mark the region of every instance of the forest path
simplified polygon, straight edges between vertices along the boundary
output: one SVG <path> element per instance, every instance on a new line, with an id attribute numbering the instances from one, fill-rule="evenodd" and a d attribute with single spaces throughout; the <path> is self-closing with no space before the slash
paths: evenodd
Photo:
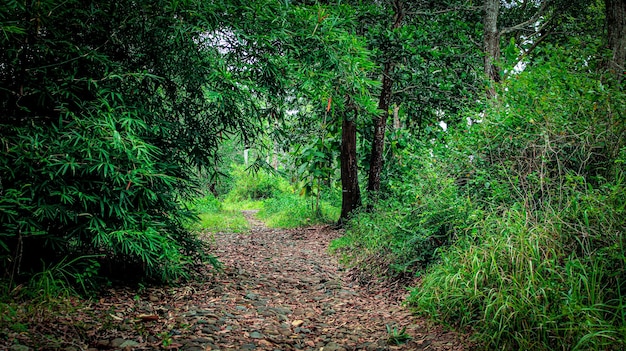
<path id="1" fill-rule="evenodd" d="M 212 253 L 218 256 L 225 268 L 218 273 L 207 265 L 199 271 L 207 278 L 202 281 L 196 280 L 179 286 L 149 287 L 139 289 L 113 288 L 89 305 L 78 304 L 72 312 L 55 313 L 54 309 L 35 312 L 35 322 L 29 323 L 27 330 L 8 330 L 2 327 L 4 338 L 0 342 L 0 348 L 16 351 L 45 350 L 77 351 L 124 350 L 232 351 L 237 350 L 304 350 L 327 351 L 374 350 L 467 350 L 460 335 L 430 326 L 423 320 L 411 315 L 400 303 L 402 296 L 396 290 L 375 283 L 366 289 L 351 281 L 348 274 L 327 251 L 329 241 L 342 235 L 340 231 L 324 226 L 287 230 L 268 228 L 254 217 L 255 211 L 243 211 L 251 225 L 251 231 L 241 234 L 215 233 Z M 400 345 L 390 344 L 388 327 L 400 331 L 405 327 L 412 340 Z"/>
<path id="2" fill-rule="evenodd" d="M 255 211 L 243 211 L 251 226 L 251 232 L 243 234 L 216 234 L 216 254 L 225 267 L 225 273 L 218 279 L 223 291 L 220 301 L 222 313 L 218 318 L 221 323 L 219 336 L 211 346 L 224 350 L 316 350 L 321 351 L 356 350 L 460 350 L 465 349 L 457 336 L 437 328 L 428 329 L 425 322 L 411 315 L 408 310 L 399 304 L 400 296 L 383 287 L 365 290 L 349 280 L 346 272 L 341 270 L 336 258 L 328 255 L 327 248 L 330 241 L 342 233 L 325 226 L 287 230 L 269 229 L 254 217 Z M 406 327 L 406 332 L 412 340 L 400 345 L 389 344 L 388 327 L 399 331 Z"/>

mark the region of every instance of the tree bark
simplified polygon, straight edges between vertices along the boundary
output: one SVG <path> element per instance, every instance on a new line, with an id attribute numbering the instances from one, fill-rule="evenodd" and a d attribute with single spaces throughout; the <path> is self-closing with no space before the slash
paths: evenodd
<path id="1" fill-rule="evenodd" d="M 368 185 L 367 189 L 370 196 L 374 201 L 380 188 L 380 175 L 382 170 L 385 135 L 386 127 L 389 111 L 390 102 L 392 93 L 392 81 L 389 75 L 391 70 L 392 64 L 388 62 L 384 66 L 382 84 L 382 90 L 379 99 L 378 108 L 380 111 L 379 115 L 374 119 L 374 134 L 370 157 L 370 165 L 368 177 Z"/>
<path id="2" fill-rule="evenodd" d="M 397 131 L 401 129 L 401 124 L 399 116 L 399 112 L 400 106 L 396 104 L 393 108 L 393 129 Z"/>
<path id="3" fill-rule="evenodd" d="M 497 26 L 500 4 L 500 0 L 485 0 L 484 5 L 484 11 L 485 11 L 483 20 L 484 28 L 484 50 L 485 54 L 484 63 L 484 70 L 485 74 L 490 81 L 490 86 L 488 87 L 487 94 L 489 98 L 495 97 L 495 90 L 494 83 L 500 82 L 501 78 L 498 69 L 494 64 L 499 60 L 500 54 L 500 34 Z"/>
<path id="4" fill-rule="evenodd" d="M 369 206 L 371 208 L 378 195 L 380 188 L 380 177 L 383 166 L 383 157 L 386 128 L 392 94 L 392 88 L 393 82 L 390 75 L 392 73 L 394 64 L 390 58 L 384 65 L 382 80 L 382 89 L 379 97 L 378 108 L 380 111 L 379 115 L 374 119 L 374 135 L 370 157 L 370 165 L 367 190 L 371 200 Z M 403 5 L 401 0 L 393 1 L 394 17 L 392 28 L 396 29 L 400 27 L 404 16 Z"/>
<path id="5" fill-rule="evenodd" d="M 611 61 L 609 63 L 609 69 L 614 71 L 620 81 L 622 80 L 624 75 L 626 72 L 625 64 L 626 58 L 626 0 L 605 0 L 605 4 L 607 31 L 607 44 L 612 53 Z"/>
<path id="6" fill-rule="evenodd" d="M 356 109 L 354 119 L 350 119 L 347 114 L 343 116 L 342 129 L 342 138 L 340 158 L 341 164 L 342 200 L 342 206 L 339 224 L 343 224 L 347 220 L 354 210 L 361 206 L 361 197 L 358 179 L 357 155 L 356 150 L 357 149 L 356 138 L 357 131 L 356 124 Z"/>

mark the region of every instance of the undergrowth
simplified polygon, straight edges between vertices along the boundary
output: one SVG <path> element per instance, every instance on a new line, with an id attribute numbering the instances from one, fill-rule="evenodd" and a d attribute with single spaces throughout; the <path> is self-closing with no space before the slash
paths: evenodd
<path id="1" fill-rule="evenodd" d="M 233 177 L 234 186 L 230 192 L 224 197 L 223 208 L 234 211 L 259 209 L 258 215 L 269 227 L 284 228 L 293 228 L 337 221 L 339 214 L 339 209 L 331 198 L 324 198 L 319 203 L 319 212 L 316 208 L 316 198 L 309 196 L 301 195 L 302 191 L 290 183 L 277 172 L 261 169 L 254 172 L 238 166 L 234 166 Z"/>
<path id="2" fill-rule="evenodd" d="M 316 224 L 329 223 L 336 222 L 339 217 L 339 208 L 325 201 L 321 201 L 320 212 L 316 211 L 314 203 L 315 199 L 304 197 L 299 195 L 286 193 L 264 201 L 262 209 L 258 212 L 258 217 L 264 220 L 269 227 L 280 228 L 292 228 L 308 226 Z"/>
<path id="3" fill-rule="evenodd" d="M 190 225 L 190 229 L 198 231 L 208 231 L 213 233 L 218 232 L 230 232 L 237 233 L 249 230 L 249 224 L 239 209 L 229 208 L 212 195 L 210 194 L 197 199 L 188 205 L 189 208 L 197 213 L 199 220 Z"/>
<path id="4" fill-rule="evenodd" d="M 413 288 L 407 302 L 416 312 L 453 327 L 472 330 L 475 341 L 485 349 L 517 350 L 619 350 L 626 346 L 626 257 L 624 233 L 626 226 L 626 152 L 625 93 L 610 79 L 592 70 L 600 60 L 592 59 L 595 48 L 587 47 L 580 52 L 553 47 L 523 72 L 503 83 L 496 99 L 484 112 L 467 115 L 475 124 L 452 126 L 438 141 L 392 143 L 385 183 L 385 195 L 371 213 L 358 213 L 349 224 L 345 236 L 331 243 L 346 263 L 386 278 L 408 273 L 421 275 L 421 283 Z"/>

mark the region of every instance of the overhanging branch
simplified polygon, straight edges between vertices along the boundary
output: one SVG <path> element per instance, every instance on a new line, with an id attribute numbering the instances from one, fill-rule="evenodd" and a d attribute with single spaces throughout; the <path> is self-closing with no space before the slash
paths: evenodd
<path id="1" fill-rule="evenodd" d="M 537 22 L 541 16 L 545 13 L 549 1 L 544 1 L 541 6 L 533 16 L 528 20 L 511 27 L 501 29 L 499 32 L 499 35 L 507 34 L 524 28 Z"/>

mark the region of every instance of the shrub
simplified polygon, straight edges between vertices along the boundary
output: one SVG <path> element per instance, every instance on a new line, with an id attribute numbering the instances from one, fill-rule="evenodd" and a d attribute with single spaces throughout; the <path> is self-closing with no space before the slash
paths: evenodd
<path id="1" fill-rule="evenodd" d="M 257 200 L 270 198 L 284 192 L 290 192 L 290 187 L 288 182 L 278 175 L 263 169 L 255 170 L 247 169 L 242 166 L 233 166 L 232 176 L 234 181 L 233 187 L 226 197 L 226 201 L 232 202 L 236 202 L 240 200 Z"/>
<path id="2" fill-rule="evenodd" d="M 513 209 L 500 216 L 491 216 L 481 223 L 481 230 L 473 236 L 465 238 L 443 252 L 440 264 L 434 266 L 424 275 L 422 283 L 413 289 L 408 301 L 419 313 L 448 324 L 463 327 L 471 327 L 475 333 L 474 338 L 487 349 L 525 349 L 542 350 L 565 349 L 609 349 L 624 341 L 624 297 L 621 292 L 626 286 L 623 271 L 626 257 L 623 245 L 598 251 L 582 257 L 570 252 L 561 240 L 558 220 L 564 220 L 559 214 L 551 213 L 546 216 L 551 222 L 529 225 L 528 218 L 523 209 Z"/>
<path id="3" fill-rule="evenodd" d="M 504 83 L 498 99 L 485 113 L 483 122 L 472 127 L 463 142 L 452 147 L 473 156 L 475 172 L 459 190 L 481 205 L 483 216 L 478 217 L 473 231 L 443 253 L 440 264 L 433 265 L 423 277 L 422 283 L 413 289 L 409 302 L 418 312 L 451 325 L 475 330 L 475 338 L 486 348 L 547 350 L 560 349 L 621 349 L 626 339 L 626 317 L 623 292 L 626 287 L 626 257 L 624 236 L 626 200 L 623 135 L 625 126 L 619 112 L 625 110 L 626 99 L 623 91 L 608 84 L 589 67 L 594 62 L 589 53 L 551 48 L 540 62 Z"/>
<path id="4" fill-rule="evenodd" d="M 416 273 L 437 260 L 439 248 L 450 244 L 470 230 L 473 222 L 480 212 L 478 208 L 467 196 L 463 196 L 456 183 L 453 172 L 446 168 L 447 164 L 438 160 L 457 157 L 446 149 L 436 150 L 436 155 L 431 156 L 432 150 L 423 145 L 409 145 L 400 150 L 396 150 L 391 168 L 386 175 L 386 181 L 384 185 L 384 195 L 371 211 L 357 213 L 349 222 L 344 236 L 331 242 L 331 250 L 341 252 L 343 256 L 343 262 L 349 265 L 357 265 L 361 269 L 387 277 Z M 373 257 L 378 257 L 377 264 L 371 264 Z"/>
<path id="5" fill-rule="evenodd" d="M 197 55 L 199 37 L 207 30 L 196 26 L 198 20 L 185 16 L 200 3 L 157 6 L 129 1 L 98 1 L 87 7 L 81 1 L 69 0 L 60 5 L 54 1 L 40 1 L 30 4 L 12 1 L 0 7 L 1 46 L 0 59 L 0 148 L 0 266 L 3 278 L 11 283 L 31 281 L 31 285 L 47 284 L 56 279 L 62 287 L 72 265 L 77 272 L 83 267 L 75 258 L 94 255 L 101 264 L 99 274 L 107 270 L 119 276 L 112 268 L 118 265 L 135 270 L 140 278 L 171 281 L 187 275 L 186 265 L 208 257 L 203 243 L 184 227 L 194 216 L 180 205 L 180 200 L 191 198 L 197 187 L 189 175 L 194 168 L 211 165 L 222 131 L 236 131 L 245 124 L 233 103 L 229 117 L 215 118 L 217 109 L 206 96 L 207 84 L 224 80 L 214 78 L 210 55 Z M 226 99 L 241 101 L 229 85 Z M 112 40 L 111 28 L 127 28 Z M 189 35 L 180 37 L 182 29 Z"/>

